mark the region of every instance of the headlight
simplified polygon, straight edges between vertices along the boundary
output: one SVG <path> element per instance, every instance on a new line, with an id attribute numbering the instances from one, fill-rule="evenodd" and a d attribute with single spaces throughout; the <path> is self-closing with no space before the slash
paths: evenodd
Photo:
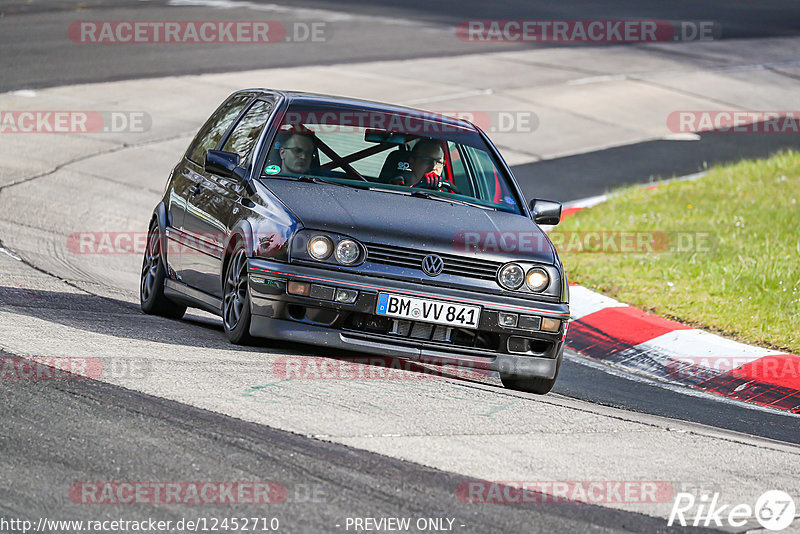
<path id="1" fill-rule="evenodd" d="M 529 270 L 526 276 L 526 281 L 529 288 L 533 291 L 540 292 L 547 288 L 549 284 L 549 277 L 547 273 L 544 269 L 536 267 Z"/>
<path id="2" fill-rule="evenodd" d="M 498 279 L 500 285 L 506 289 L 515 290 L 521 287 L 524 281 L 524 271 L 519 265 L 511 263 L 502 267 L 499 272 Z"/>
<path id="3" fill-rule="evenodd" d="M 335 254 L 336 260 L 343 265 L 352 265 L 358 261 L 360 254 L 360 248 L 356 242 L 351 239 L 343 239 L 336 247 Z"/>
<path id="4" fill-rule="evenodd" d="M 324 235 L 317 235 L 312 237 L 308 243 L 307 248 L 309 255 L 316 260 L 325 260 L 330 256 L 333 250 L 333 245 L 331 239 Z"/>

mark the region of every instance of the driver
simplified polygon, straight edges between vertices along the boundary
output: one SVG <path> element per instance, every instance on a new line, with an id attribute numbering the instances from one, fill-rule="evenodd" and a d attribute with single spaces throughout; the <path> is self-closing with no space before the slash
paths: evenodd
<path id="1" fill-rule="evenodd" d="M 422 138 L 414 145 L 408 161 L 412 177 L 406 178 L 399 176 L 390 182 L 395 185 L 403 185 L 414 187 L 438 190 L 440 188 L 441 178 L 445 163 L 441 142 L 431 138 Z"/>
<path id="2" fill-rule="evenodd" d="M 313 138 L 306 134 L 292 133 L 282 144 L 279 150 L 279 154 L 281 159 L 281 166 L 284 171 L 298 174 L 302 174 L 308 172 L 312 163 L 312 158 L 315 146 Z"/>

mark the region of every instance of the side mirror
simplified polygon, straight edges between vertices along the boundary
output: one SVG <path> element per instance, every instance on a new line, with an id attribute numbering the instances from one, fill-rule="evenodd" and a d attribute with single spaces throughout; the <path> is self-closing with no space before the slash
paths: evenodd
<path id="1" fill-rule="evenodd" d="M 213 150 L 208 150 L 206 154 L 204 167 L 206 171 L 226 178 L 231 178 L 244 186 L 249 194 L 255 194 L 255 189 L 247 177 L 247 171 L 239 166 L 240 158 L 238 154 L 229 152 Z"/>
<path id="2" fill-rule="evenodd" d="M 240 158 L 238 154 L 222 151 L 212 150 L 208 150 L 206 154 L 204 167 L 206 171 L 223 177 L 232 178 L 236 178 L 235 173 L 239 163 Z"/>
<path id="3" fill-rule="evenodd" d="M 561 203 L 553 201 L 538 199 L 533 199 L 530 204 L 531 211 L 533 220 L 538 224 L 551 225 L 556 225 L 560 222 L 562 206 Z"/>

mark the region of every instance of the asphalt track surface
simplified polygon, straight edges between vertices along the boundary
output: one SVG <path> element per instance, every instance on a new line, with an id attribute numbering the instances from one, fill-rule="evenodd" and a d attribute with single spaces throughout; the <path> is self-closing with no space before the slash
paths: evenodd
<path id="1" fill-rule="evenodd" d="M 442 56 L 562 45 L 547 43 L 493 43 L 463 42 L 453 37 L 455 25 L 470 19 L 585 20 L 641 19 L 675 21 L 712 21 L 720 30 L 720 39 L 794 35 L 800 33 L 800 8 L 795 0 L 773 0 L 659 1 L 613 0 L 602 2 L 587 0 L 557 3 L 516 0 L 504 2 L 460 1 L 451 0 L 436 2 L 422 0 L 379 2 L 365 0 L 313 1 L 303 0 L 281 3 L 222 0 L 85 1 L 79 3 L 63 1 L 29 2 L 17 1 L 0 2 L 0 48 L 4 53 L 0 91 L 86 82 L 277 67 Z M 109 20 L 136 20 L 159 21 L 182 20 L 276 20 L 288 26 L 294 22 L 325 22 L 328 40 L 323 47 L 311 42 L 282 42 L 265 45 L 225 44 L 146 44 L 146 54 L 140 47 L 115 44 L 77 44 L 69 40 L 66 27 L 73 21 L 104 21 Z"/>
<path id="2" fill-rule="evenodd" d="M 0 432 L 0 511 L 5 517 L 43 517 L 59 506 L 55 493 L 63 494 L 75 480 L 186 480 L 201 472 L 209 480 L 280 480 L 287 488 L 287 502 L 257 513 L 280 517 L 286 532 L 343 531 L 335 526 L 346 517 L 408 515 L 457 518 L 468 532 L 548 531 L 552 532 L 609 531 L 649 532 L 665 530 L 663 520 L 597 506 L 578 504 L 476 507 L 454 500 L 454 489 L 464 477 L 340 445 L 319 441 L 99 382 L 75 381 L 3 381 L 0 387 L 1 404 L 10 416 L 3 416 Z M 310 54 L 298 53 L 297 47 L 277 45 L 268 57 L 254 59 L 240 51 L 233 60 L 225 46 L 173 49 L 161 55 L 157 65 L 133 51 L 95 47 L 89 54 L 79 46 L 65 47 L 64 20 L 116 20 L 128 17 L 146 20 L 174 20 L 180 16 L 164 2 L 148 2 L 146 15 L 141 12 L 142 2 L 84 2 L 79 13 L 70 2 L 3 2 L 0 41 L 5 54 L 0 91 L 93 81 L 345 61 L 357 61 L 513 49 L 514 45 L 461 45 L 448 38 L 438 42 L 437 29 L 470 18 L 611 18 L 722 19 L 726 36 L 749 37 L 796 34 L 800 25 L 796 2 L 760 2 L 756 8 L 745 2 L 668 3 L 610 2 L 600 8 L 593 2 L 573 2 L 568 8 L 516 2 L 499 5 L 477 2 L 455 3 L 393 2 L 292 2 L 292 8 L 347 10 L 365 16 L 418 21 L 430 29 L 425 42 L 407 38 L 402 31 L 390 36 L 363 21 L 349 22 L 359 27 L 342 30 L 348 38 Z M 591 403 L 687 421 L 789 443 L 800 443 L 797 418 L 664 386 L 567 357 L 553 396 L 571 397 Z M 597 181 L 578 180 L 565 196 L 563 187 L 552 191 L 552 199 L 567 200 L 594 195 L 620 184 L 697 171 L 707 162 L 736 160 L 742 155 L 756 156 L 799 143 L 793 136 L 730 138 L 710 134 L 686 151 L 685 141 L 656 141 L 526 165 L 514 169 L 526 188 L 547 177 L 594 175 Z M 107 298 L 41 292 L 36 303 L 58 317 L 58 310 L 106 309 L 120 331 L 128 325 L 125 316 L 141 314 L 132 304 Z M 211 331 L 225 344 L 219 324 L 190 320 L 180 323 L 181 331 Z M 187 516 L 168 507 L 137 508 L 134 515 L 174 519 Z M 225 12 L 229 20 L 276 18 L 233 7 Z M 193 6 L 190 19 L 220 19 L 219 10 Z M 203 515 L 229 516 L 230 509 L 203 508 Z M 125 516 L 131 509 L 103 509 L 103 514 Z M 151 337 L 150 332 L 131 332 L 132 339 Z M 97 514 L 84 508 L 81 513 L 94 518 Z M 495 386 L 497 396 L 509 394 Z M 466 380 L 456 387 L 472 387 Z M 15 296 L 4 294 L 4 304 Z"/>
<path id="3" fill-rule="evenodd" d="M 26 518 L 52 517 L 98 517 L 88 511 L 67 511 L 42 498 L 59 490 L 63 493 L 78 480 L 151 480 L 195 480 L 198 472 L 208 481 L 237 480 L 279 482 L 286 489 L 285 500 L 264 506 L 235 506 L 235 516 L 278 518 L 281 532 L 344 532 L 347 517 L 416 517 L 453 519 L 453 531 L 485 533 L 521 532 L 530 528 L 542 532 L 681 532 L 689 529 L 665 529 L 661 519 L 580 503 L 524 503 L 479 507 L 456 499 L 455 488 L 471 479 L 359 450 L 307 438 L 94 381 L 85 380 L 13 381 L 0 389 L 3 407 L 16 416 L 4 423 L 0 441 L 4 453 L 0 465 L 12 480 L 0 490 L 0 513 L 7 517 Z M 103 506 L 103 516 L 132 520 L 150 517 L 176 522 L 183 518 L 232 516 L 231 506 L 204 506 L 195 513 L 169 506 L 139 505 L 133 512 L 128 505 Z"/>

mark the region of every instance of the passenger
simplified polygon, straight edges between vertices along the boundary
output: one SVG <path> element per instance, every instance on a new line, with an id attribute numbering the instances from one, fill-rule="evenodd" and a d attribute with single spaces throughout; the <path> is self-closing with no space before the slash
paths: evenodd
<path id="1" fill-rule="evenodd" d="M 441 141 L 430 138 L 422 138 L 414 145 L 408 160 L 411 173 L 411 178 L 406 178 L 399 176 L 390 183 L 397 185 L 405 185 L 411 187 L 434 189 L 440 189 L 441 176 L 445 164 Z"/>
<path id="2" fill-rule="evenodd" d="M 297 133 L 293 133 L 283 142 L 279 150 L 282 171 L 297 174 L 302 174 L 308 172 L 312 164 L 312 160 L 315 148 L 315 143 L 311 135 Z"/>

